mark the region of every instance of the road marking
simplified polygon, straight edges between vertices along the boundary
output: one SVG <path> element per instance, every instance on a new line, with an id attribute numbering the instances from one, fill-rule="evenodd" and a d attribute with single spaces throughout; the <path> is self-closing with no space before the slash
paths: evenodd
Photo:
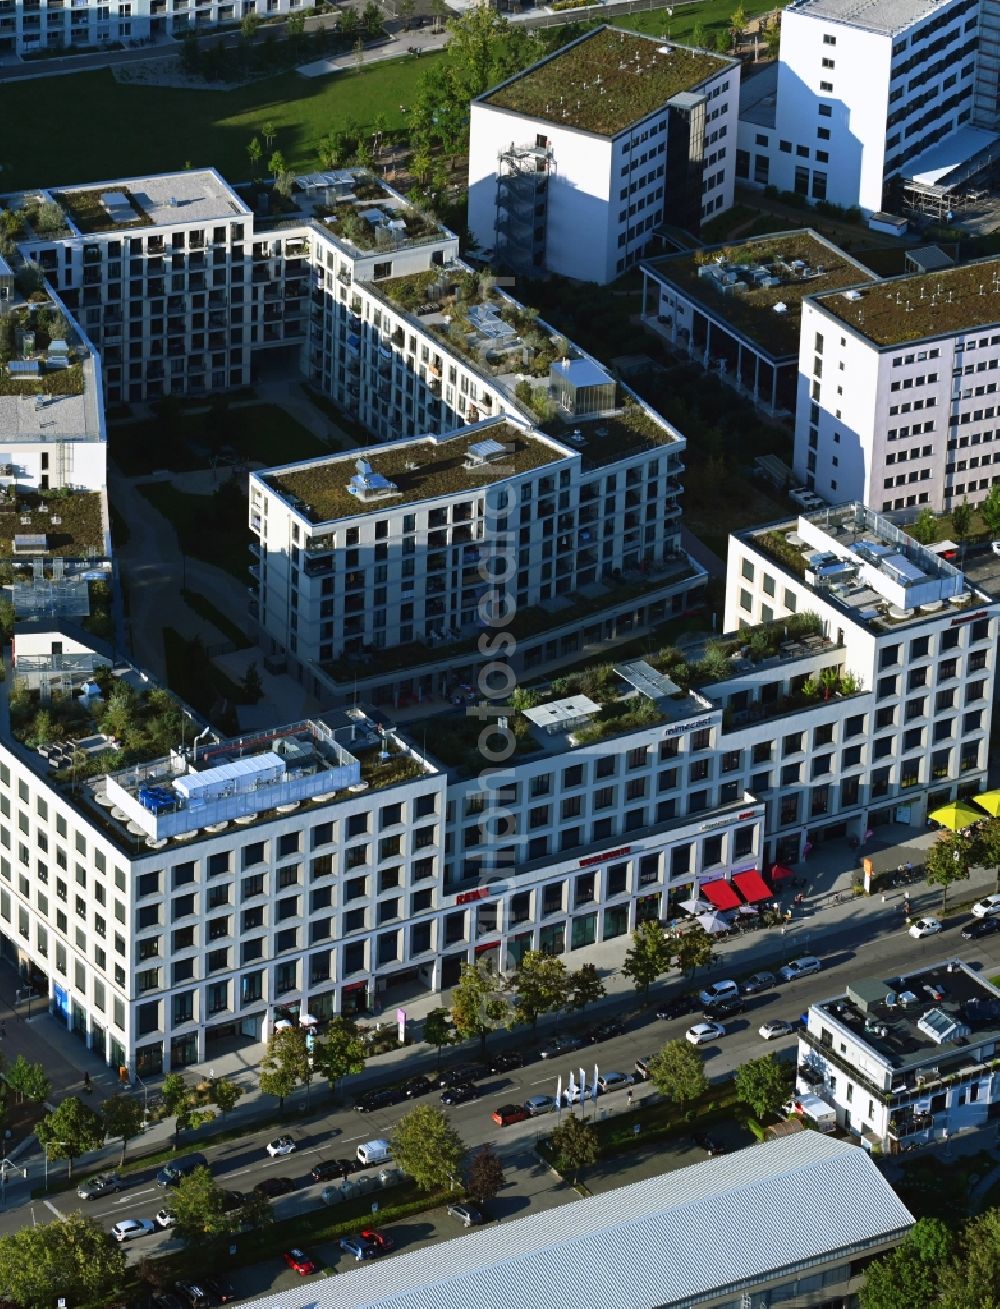
<path id="1" fill-rule="evenodd" d="M 49 1199 L 44 1199 L 43 1203 L 55 1216 L 57 1219 L 62 1220 L 64 1216 Z"/>
<path id="2" fill-rule="evenodd" d="M 114 1205 L 119 1205 L 129 1203 L 140 1196 L 157 1193 L 159 1188 L 153 1187 L 124 1195 L 113 1201 Z"/>

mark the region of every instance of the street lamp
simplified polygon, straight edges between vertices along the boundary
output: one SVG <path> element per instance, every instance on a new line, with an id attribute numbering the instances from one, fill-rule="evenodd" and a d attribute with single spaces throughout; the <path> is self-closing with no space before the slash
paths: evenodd
<path id="1" fill-rule="evenodd" d="M 45 1165 L 44 1184 L 44 1188 L 47 1192 L 48 1185 L 49 1149 L 52 1146 L 65 1146 L 69 1143 L 59 1140 L 51 1140 L 43 1145 Z"/>
<path id="2" fill-rule="evenodd" d="M 27 1169 L 4 1156 L 0 1161 L 0 1207 L 5 1207 L 6 1199 L 7 1172 L 11 1170 L 20 1172 L 25 1179 L 27 1176 Z"/>

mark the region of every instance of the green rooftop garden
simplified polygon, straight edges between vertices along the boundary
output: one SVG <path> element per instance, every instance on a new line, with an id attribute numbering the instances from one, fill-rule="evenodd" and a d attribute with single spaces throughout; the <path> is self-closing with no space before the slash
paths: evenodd
<path id="1" fill-rule="evenodd" d="M 653 112 L 678 93 L 694 89 L 730 64 L 726 59 L 708 53 L 667 46 L 663 40 L 604 27 L 521 74 L 485 98 L 489 105 L 602 136 L 614 136 Z"/>
<path id="2" fill-rule="evenodd" d="M 103 554 L 104 540 L 101 493 L 59 489 L 40 492 L 17 491 L 16 497 L 9 492 L 0 496 L 0 555 L 12 556 L 14 536 L 44 535 L 47 545 L 36 553 L 40 556 L 58 555 L 79 558 Z"/>
<path id="3" fill-rule="evenodd" d="M 387 205 L 381 210 L 391 222 L 405 222 L 405 232 L 371 221 L 362 215 L 363 210 L 380 207 L 379 202 L 387 197 L 379 190 L 375 195 L 366 194 L 364 199 L 344 199 L 331 206 L 318 209 L 315 214 L 330 230 L 333 235 L 348 242 L 360 251 L 389 251 L 438 237 L 442 234 L 440 226 L 433 217 L 412 206 L 394 207 Z"/>
<path id="4" fill-rule="evenodd" d="M 67 213 L 82 234 L 135 229 L 151 225 L 152 220 L 129 189 L 121 185 L 112 185 L 107 187 L 54 193 L 54 198 Z M 135 217 L 127 222 L 116 222 L 110 215 L 101 198 L 104 193 L 122 194 L 128 199 Z"/>
<path id="5" fill-rule="evenodd" d="M 462 713 L 429 717 L 409 723 L 406 727 L 407 736 L 443 764 L 458 777 L 473 776 L 483 769 L 485 762 L 480 740 L 484 732 L 492 734 L 494 719 L 481 720 L 478 716 Z M 519 710 L 514 709 L 507 714 L 508 726 L 514 737 L 515 750 L 512 758 L 519 760 L 539 752 L 541 747 L 532 735 L 532 725 Z M 489 742 L 489 749 L 494 750 L 499 748 L 498 738 L 494 736 Z"/>

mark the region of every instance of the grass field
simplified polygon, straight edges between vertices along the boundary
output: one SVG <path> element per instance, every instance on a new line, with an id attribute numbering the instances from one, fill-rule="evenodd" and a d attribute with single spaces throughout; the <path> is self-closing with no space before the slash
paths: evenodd
<path id="1" fill-rule="evenodd" d="M 685 42 L 697 26 L 701 26 L 710 37 L 720 31 L 729 30 L 731 16 L 737 7 L 733 0 L 701 0 L 700 3 L 686 4 L 675 7 L 671 16 L 665 8 L 628 15 L 615 16 L 608 20 L 612 25 L 658 37 L 667 36 L 676 41 Z M 745 0 L 743 7 L 748 21 L 775 8 L 774 0 Z"/>
<path id="2" fill-rule="evenodd" d="M 348 72 L 315 80 L 288 73 L 224 92 L 119 85 L 107 70 L 0 85 L 0 123 L 32 123 L 31 132 L 5 132 L 2 146 L 3 190 L 39 185 L 62 185 L 201 166 L 214 166 L 231 181 L 249 177 L 248 142 L 268 119 L 276 125 L 274 147 L 282 151 L 291 169 L 308 171 L 317 167 L 316 148 L 320 139 L 349 119 L 364 127 L 382 113 L 390 131 L 405 125 L 401 107 L 409 105 L 419 78 L 430 70 L 439 56 L 430 54 L 375 64 L 358 73 Z M 80 121 L 80 106 L 85 106 L 88 123 L 136 124 L 132 131 L 90 132 Z"/>
<path id="3" fill-rule="evenodd" d="M 250 557 L 248 548 L 249 534 L 246 525 L 246 501 L 242 495 L 199 495 L 180 491 L 168 482 L 139 483 L 138 489 L 167 519 L 174 528 L 182 551 L 189 556 L 217 566 L 231 573 L 241 583 L 247 582 Z"/>

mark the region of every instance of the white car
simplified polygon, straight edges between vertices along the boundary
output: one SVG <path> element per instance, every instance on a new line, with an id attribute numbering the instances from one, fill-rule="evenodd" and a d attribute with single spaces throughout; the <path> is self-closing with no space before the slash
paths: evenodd
<path id="1" fill-rule="evenodd" d="M 1000 556 L 1000 540 L 992 541 L 990 547 L 991 550 L 994 555 Z"/>
<path id="2" fill-rule="evenodd" d="M 634 1084 L 635 1078 L 632 1074 L 615 1071 L 610 1071 L 599 1076 L 597 1080 L 599 1089 L 603 1093 L 623 1089 Z"/>
<path id="3" fill-rule="evenodd" d="M 270 1158 L 289 1155 L 295 1151 L 296 1147 L 294 1140 L 289 1135 L 284 1135 L 266 1144 L 266 1150 Z"/>
<path id="4" fill-rule="evenodd" d="M 802 977 L 818 973 L 822 967 L 821 961 L 813 956 L 805 956 L 791 961 L 779 970 L 781 976 L 787 983 Z"/>
<path id="5" fill-rule="evenodd" d="M 706 989 L 699 992 L 699 1000 L 703 1006 L 710 1006 L 722 1000 L 734 999 L 739 997 L 739 986 L 735 981 L 727 979 L 712 983 Z"/>
<path id="6" fill-rule="evenodd" d="M 581 1098 L 586 1101 L 595 1099 L 593 1086 L 589 1084 L 582 1088 L 578 1084 L 574 1084 L 570 1087 L 564 1088 L 563 1093 L 563 1101 L 565 1105 L 574 1105 L 580 1103 Z"/>
<path id="7" fill-rule="evenodd" d="M 913 922 L 909 929 L 909 934 L 913 937 L 918 939 L 936 934 L 942 931 L 942 923 L 935 917 L 924 917 Z"/>
<path id="8" fill-rule="evenodd" d="M 1000 914 L 1000 895 L 992 894 L 985 897 L 973 905 L 971 911 L 972 915 L 977 918 L 985 918 L 994 916 Z"/>
<path id="9" fill-rule="evenodd" d="M 793 1024 L 784 1020 L 772 1020 L 762 1024 L 757 1031 L 762 1040 L 768 1041 L 792 1034 L 795 1030 Z"/>
<path id="10" fill-rule="evenodd" d="M 160 1229 L 165 1230 L 175 1225 L 177 1220 L 174 1212 L 165 1207 L 159 1210 L 155 1215 L 154 1220 L 156 1224 Z"/>
<path id="11" fill-rule="evenodd" d="M 724 1025 L 716 1022 L 704 1022 L 693 1026 L 687 1030 L 685 1037 L 688 1042 L 695 1046 L 709 1043 L 724 1036 L 726 1032 Z"/>
<path id="12" fill-rule="evenodd" d="M 155 1229 L 154 1223 L 147 1219 L 124 1219 L 115 1224 L 111 1229 L 111 1233 L 118 1242 L 123 1243 L 152 1233 Z"/>

